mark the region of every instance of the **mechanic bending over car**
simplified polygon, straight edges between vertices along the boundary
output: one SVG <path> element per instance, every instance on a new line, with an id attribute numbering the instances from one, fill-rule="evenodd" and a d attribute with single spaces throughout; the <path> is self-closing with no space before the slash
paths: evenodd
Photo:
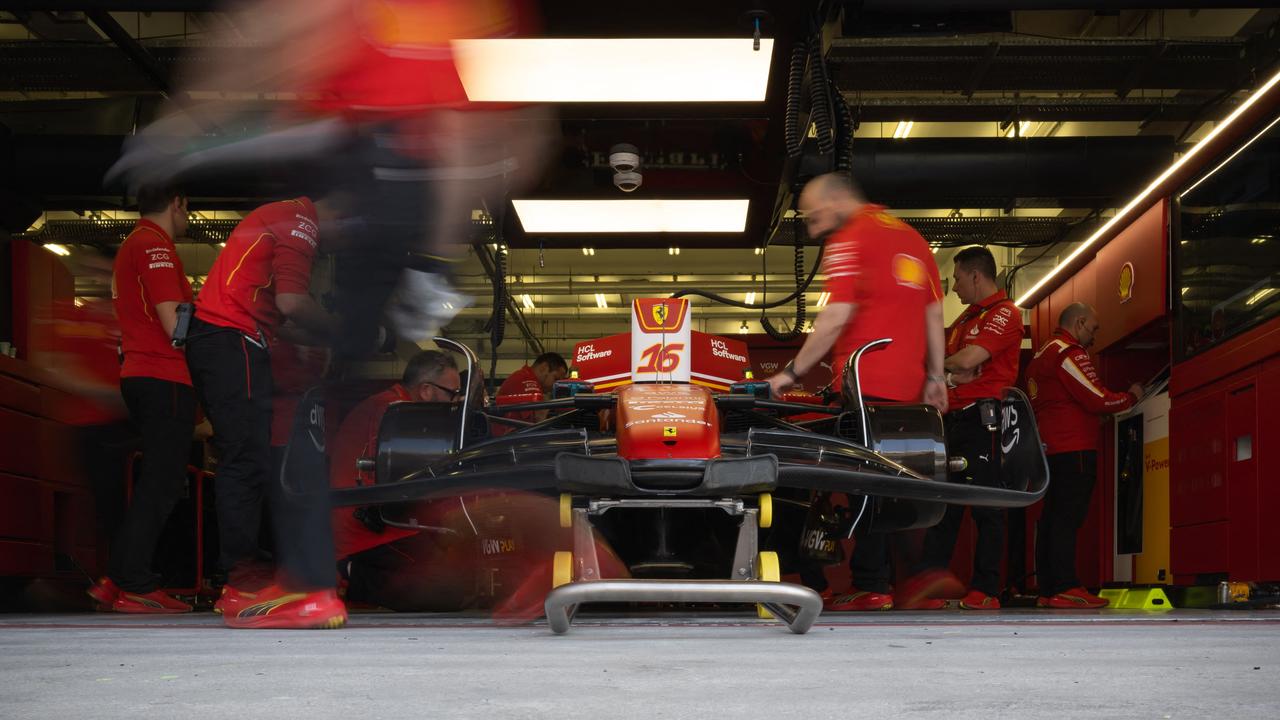
<path id="1" fill-rule="evenodd" d="M 452 546 L 448 533 L 411 530 L 384 525 L 378 507 L 366 508 L 339 507 L 333 510 L 333 531 L 339 575 L 347 582 L 346 600 L 362 602 L 401 612 L 455 610 L 465 606 L 474 590 L 474 577 L 459 571 L 466 563 L 440 563 Z M 397 402 L 461 403 L 464 388 L 453 356 L 433 349 L 415 354 L 409 361 L 399 383 L 358 403 L 342 421 L 331 451 L 330 484 L 334 489 L 374 483 L 373 473 L 356 468 L 356 460 L 376 455 L 379 426 L 388 407 Z"/>
<path id="2" fill-rule="evenodd" d="M 187 361 L 199 398 L 211 421 L 219 457 L 216 491 L 221 566 L 229 576 L 216 607 L 230 627 L 336 627 L 346 622 L 346 609 L 336 595 L 328 508 L 285 499 L 279 479 L 271 478 L 272 381 L 268 345 L 277 335 L 301 344 L 322 344 L 330 338 L 335 322 L 308 293 L 314 254 L 335 244 L 335 233 L 319 231 L 339 218 L 336 201 L 299 198 L 260 206 L 238 224 L 216 259 L 197 298 L 186 341 Z M 259 530 L 265 493 L 271 493 L 270 510 L 280 568 L 277 579 L 257 559 Z"/>
<path id="3" fill-rule="evenodd" d="M 1095 310 L 1085 303 L 1073 303 L 1060 312 L 1059 325 L 1048 342 L 1037 352 L 1027 370 L 1027 388 L 1046 449 L 1051 481 L 1037 529 L 1036 570 L 1040 607 L 1064 609 L 1091 609 L 1105 607 L 1109 601 L 1085 590 L 1076 574 L 1076 537 L 1087 515 L 1097 473 L 1098 416 L 1131 409 L 1144 395 L 1142 386 L 1134 383 L 1127 392 L 1109 392 L 1100 381 L 1086 349 L 1092 346 L 1100 325 Z"/>
<path id="4" fill-rule="evenodd" d="M 163 528 L 183 490 L 196 413 L 195 393 L 183 354 L 171 344 L 179 304 L 192 301 L 192 291 L 172 239 L 184 234 L 188 225 L 186 197 L 178 188 L 170 187 L 142 187 L 137 198 L 140 219 L 117 253 L 113 267 L 111 290 L 115 313 L 121 329 L 120 389 L 132 422 L 142 437 L 142 461 L 130 504 L 112 542 L 107 575 L 90 588 L 89 595 L 104 609 L 130 613 L 173 613 L 190 611 L 192 607 L 158 590 L 160 578 L 151 571 L 153 554 Z"/>
<path id="5" fill-rule="evenodd" d="M 867 354 L 860 362 L 859 375 L 863 395 L 869 399 L 902 402 L 926 402 L 944 413 L 948 406 L 943 374 L 944 349 L 942 295 L 938 269 L 928 244 L 911 226 L 887 213 L 884 207 L 868 203 L 850 177 L 827 173 L 807 183 L 798 201 L 809 235 L 826 243 L 823 271 L 827 278 L 824 290 L 831 295 L 794 360 L 767 381 L 774 396 L 791 387 L 830 353 L 833 357 L 834 387 L 839 390 L 844 366 L 851 354 L 868 342 L 887 337 L 894 341 L 887 347 Z M 822 593 L 827 609 L 836 611 L 892 609 L 894 602 L 890 586 L 887 534 L 866 532 L 863 523 L 851 561 L 853 587 L 848 595 L 833 598 L 820 568 L 810 567 L 803 572 L 805 583 Z"/>
<path id="6" fill-rule="evenodd" d="M 531 365 L 525 365 L 508 376 L 499 388 L 496 398 L 518 395 L 540 394 L 545 398 L 549 397 L 555 383 L 565 378 L 568 372 L 568 366 L 563 357 L 553 352 L 547 352 L 538 356 Z M 507 417 L 530 422 L 536 422 L 547 418 L 548 410 L 513 412 Z M 494 426 L 494 435 L 500 435 L 510 431 L 509 426 Z"/>
<path id="7" fill-rule="evenodd" d="M 996 284 L 996 262 L 988 249 L 975 245 L 960 251 L 954 258 L 953 286 L 957 295 L 968 307 L 947 330 L 946 361 L 949 412 L 944 416 L 948 455 L 965 457 L 967 468 L 950 474 L 952 482 L 991 487 L 1001 487 L 1000 404 L 1003 389 L 1016 384 L 1023 331 L 1022 313 Z M 914 579 L 907 584 L 908 605 L 914 609 L 942 609 L 945 595 L 959 594 L 959 582 L 948 572 L 965 509 L 963 505 L 948 505 L 941 521 L 926 532 L 921 562 Z M 962 609 L 989 610 L 1000 609 L 1001 568 L 1005 539 L 1005 512 L 1002 508 L 970 507 L 970 511 L 978 530 L 971 586 L 959 603 Z"/>

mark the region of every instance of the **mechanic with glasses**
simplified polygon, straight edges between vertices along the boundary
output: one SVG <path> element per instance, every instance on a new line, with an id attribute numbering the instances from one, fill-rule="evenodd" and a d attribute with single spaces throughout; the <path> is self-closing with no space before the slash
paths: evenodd
<path id="1" fill-rule="evenodd" d="M 810 236 L 825 241 L 824 270 L 829 301 L 814 321 L 814 328 L 791 363 L 768 381 L 774 396 L 788 389 L 831 353 L 836 374 L 834 388 L 839 389 L 843 367 L 850 356 L 862 346 L 877 339 L 890 338 L 893 342 L 884 349 L 869 353 L 860 362 L 859 377 L 863 396 L 869 399 L 930 404 L 945 413 L 948 405 L 943 373 L 944 344 L 941 283 L 938 270 L 928 243 L 912 228 L 880 206 L 868 203 L 850 177 L 827 173 L 806 184 L 798 202 Z M 825 609 L 835 611 L 892 610 L 887 534 L 866 532 L 867 523 L 861 523 L 851 563 L 853 586 L 847 595 L 833 596 L 820 567 L 801 567 L 803 582 L 823 594 Z"/>
<path id="2" fill-rule="evenodd" d="M 334 538 L 339 574 L 347 583 L 346 600 L 374 605 L 397 611 L 414 612 L 459 609 L 475 583 L 459 573 L 443 572 L 437 560 L 442 550 L 441 536 L 384 525 L 377 509 L 341 507 L 333 509 Z M 376 455 L 380 422 L 390 405 L 400 402 L 461 403 L 464 386 L 454 357 L 437 349 L 419 352 L 408 361 L 399 383 L 362 401 L 345 416 L 338 430 L 330 458 L 330 484 L 334 489 L 374 483 L 373 473 L 356 469 L 356 460 Z"/>

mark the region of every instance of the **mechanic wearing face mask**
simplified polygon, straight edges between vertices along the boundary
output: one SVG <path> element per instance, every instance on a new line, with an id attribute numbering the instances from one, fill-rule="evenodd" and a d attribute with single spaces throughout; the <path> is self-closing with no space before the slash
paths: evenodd
<path id="1" fill-rule="evenodd" d="M 774 396 L 791 387 L 831 353 L 836 376 L 834 387 L 838 390 L 847 358 L 864 344 L 885 337 L 894 341 L 884 349 L 869 353 L 860 361 L 859 376 L 863 396 L 869 399 L 928 403 L 945 413 L 948 402 L 943 374 L 944 347 L 942 301 L 939 273 L 928 244 L 913 228 L 886 212 L 884 207 L 868 203 L 848 176 L 829 174 L 817 177 L 805 186 L 798 204 L 811 237 L 825 239 L 824 270 L 829 301 L 814 321 L 814 328 L 789 366 L 767 380 Z M 826 610 L 889 610 L 895 605 L 890 586 L 887 534 L 868 532 L 863 522 L 851 561 L 854 585 L 849 594 L 833 598 L 821 573 L 805 572 L 806 583 L 823 594 Z"/>
<path id="2" fill-rule="evenodd" d="M 1000 400 L 1004 388 L 1016 385 L 1023 329 L 1021 311 L 996 284 L 996 262 L 986 247 L 974 246 L 958 252 L 954 259 L 953 286 L 958 297 L 969 306 L 948 329 L 945 361 L 949 390 L 945 426 L 949 456 L 964 456 L 968 467 L 951 475 L 952 482 L 991 487 L 1001 486 Z M 950 564 L 966 507 L 949 504 L 942 520 L 926 532 L 920 571 L 905 590 L 899 605 L 911 609 L 940 609 L 946 605 L 941 598 L 959 592 L 958 582 L 945 570 Z M 998 609 L 1005 530 L 1004 509 L 971 506 L 970 511 L 978 530 L 970 592 L 961 599 L 960 608 L 975 610 Z"/>
<path id="3" fill-rule="evenodd" d="M 1076 536 L 1086 516 L 1096 479 L 1097 464 L 1098 416 L 1127 410 L 1143 397 L 1143 388 L 1136 383 L 1123 393 L 1109 392 L 1101 383 L 1086 349 L 1092 346 L 1100 325 L 1094 308 L 1081 302 L 1066 307 L 1050 340 L 1036 354 L 1027 371 L 1027 387 L 1047 453 L 1051 481 L 1037 529 L 1036 564 L 1040 607 L 1087 609 L 1105 607 L 1109 601 L 1088 592 L 1076 577 Z"/>

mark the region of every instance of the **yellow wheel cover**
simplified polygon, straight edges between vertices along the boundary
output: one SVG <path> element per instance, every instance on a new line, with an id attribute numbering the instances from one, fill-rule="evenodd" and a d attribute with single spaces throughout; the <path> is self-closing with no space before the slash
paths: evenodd
<path id="1" fill-rule="evenodd" d="M 767 529 L 771 527 L 773 510 L 772 497 L 770 493 L 762 493 L 759 497 L 759 527 Z"/>
<path id="2" fill-rule="evenodd" d="M 573 557 L 572 552 L 566 551 L 557 551 L 554 555 L 552 588 L 554 588 L 573 582 Z"/>

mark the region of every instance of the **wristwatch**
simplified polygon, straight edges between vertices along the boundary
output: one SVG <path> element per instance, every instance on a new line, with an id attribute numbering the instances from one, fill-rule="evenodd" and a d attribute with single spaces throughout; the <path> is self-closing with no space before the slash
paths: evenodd
<path id="1" fill-rule="evenodd" d="M 798 382 L 800 379 L 800 375 L 794 370 L 794 361 L 787 364 L 781 371 L 781 374 L 784 374 L 790 377 L 794 382 Z"/>

